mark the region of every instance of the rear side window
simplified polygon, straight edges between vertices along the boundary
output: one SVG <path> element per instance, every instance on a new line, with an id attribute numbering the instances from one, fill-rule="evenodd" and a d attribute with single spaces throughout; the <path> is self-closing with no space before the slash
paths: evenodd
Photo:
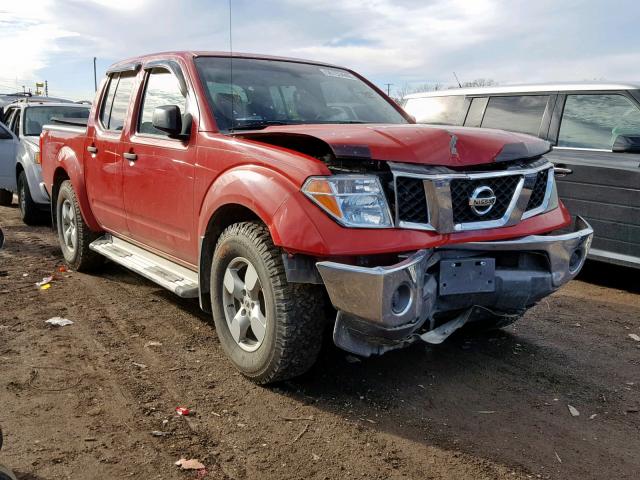
<path id="1" fill-rule="evenodd" d="M 464 125 L 471 127 L 480 127 L 482 122 L 483 117 L 488 101 L 488 97 L 484 97 L 480 98 L 473 98 L 471 102 Z"/>
<path id="2" fill-rule="evenodd" d="M 412 98 L 408 99 L 404 107 L 407 112 L 414 117 L 418 123 L 449 125 L 458 125 L 464 104 L 464 96 L 440 96 L 436 97 L 432 97 Z"/>
<path id="3" fill-rule="evenodd" d="M 20 133 L 20 131 L 21 111 L 17 109 L 15 116 L 14 115 L 14 120 L 11 127 L 14 134 L 18 137 L 19 137 Z"/>
<path id="4" fill-rule="evenodd" d="M 110 130 L 122 130 L 125 122 L 128 107 L 135 80 L 135 74 L 115 74 L 110 79 L 106 96 L 101 109 L 100 118 L 103 127 Z"/>
<path id="5" fill-rule="evenodd" d="M 600 149 L 611 150 L 617 135 L 625 135 L 640 136 L 640 112 L 635 104 L 623 95 L 617 94 L 582 94 L 580 95 L 568 95 L 565 103 L 558 141 L 558 146 L 567 147 Z"/>
<path id="6" fill-rule="evenodd" d="M 533 135 L 539 135 L 541 124 L 548 100 L 550 96 L 532 95 L 526 95 L 524 96 L 509 96 L 491 97 L 488 102 L 482 123 L 482 127 L 501 129 Z"/>
<path id="7" fill-rule="evenodd" d="M 142 102 L 142 106 L 138 129 L 140 133 L 168 136 L 168 133 L 158 130 L 152 125 L 153 111 L 159 106 L 177 105 L 180 109 L 183 119 L 187 108 L 187 101 L 186 96 L 182 93 L 178 79 L 173 74 L 166 70 L 162 69 L 153 69 L 149 75 Z"/>

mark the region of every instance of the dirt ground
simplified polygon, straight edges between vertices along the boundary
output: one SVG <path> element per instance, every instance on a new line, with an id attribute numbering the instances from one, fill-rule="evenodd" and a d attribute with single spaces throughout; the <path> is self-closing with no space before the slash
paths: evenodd
<path id="1" fill-rule="evenodd" d="M 640 291 L 637 272 L 591 263 L 578 281 L 574 281 L 529 312 L 523 320 L 503 331 L 482 337 L 455 336 L 441 346 L 421 345 L 357 363 L 328 343 L 316 368 L 302 379 L 267 388 L 257 387 L 236 373 L 221 351 L 212 323 L 193 301 L 183 301 L 149 282 L 112 264 L 98 275 L 60 272 L 47 291 L 33 285 L 62 265 L 56 239 L 48 227 L 29 228 L 19 222 L 16 207 L 0 209 L 0 223 L 6 234 L 6 246 L 0 253 L 0 423 L 6 434 L 0 462 L 14 469 L 19 478 L 37 480 L 123 478 L 158 479 L 208 478 L 223 479 L 403 479 L 604 479 L 638 478 L 640 465 L 640 344 L 628 335 L 640 333 Z M 183 472 L 173 463 L 182 457 L 205 463 L 207 472 Z M 57 315 L 73 320 L 71 327 L 49 327 L 44 321 Z M 176 406 L 190 407 L 193 416 L 176 416 Z M 580 412 L 572 417 L 568 404 Z"/>

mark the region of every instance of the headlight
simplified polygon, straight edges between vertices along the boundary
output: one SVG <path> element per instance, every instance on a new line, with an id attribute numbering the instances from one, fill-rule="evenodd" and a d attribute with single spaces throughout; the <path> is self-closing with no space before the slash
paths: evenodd
<path id="1" fill-rule="evenodd" d="M 350 227 L 373 228 L 389 228 L 393 226 L 385 195 L 378 178 L 374 176 L 358 175 L 337 175 L 326 177 L 309 177 L 302 188 L 302 192 L 322 209 L 342 225 Z"/>

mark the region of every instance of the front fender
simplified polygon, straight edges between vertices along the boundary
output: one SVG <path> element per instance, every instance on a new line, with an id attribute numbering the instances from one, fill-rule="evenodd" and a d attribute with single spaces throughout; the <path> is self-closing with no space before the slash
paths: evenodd
<path id="1" fill-rule="evenodd" d="M 75 191 L 76 196 L 84 221 L 92 231 L 98 232 L 102 230 L 99 224 L 93 215 L 88 198 L 83 167 L 74 150 L 67 146 L 63 146 L 58 152 L 54 179 L 57 178 L 59 170 L 63 170 L 69 178 Z M 52 196 L 52 209 L 55 209 L 55 198 L 57 198 L 57 185 L 53 185 L 52 192 L 56 197 Z"/>
<path id="2" fill-rule="evenodd" d="M 296 223 L 295 228 L 289 223 L 283 222 L 281 216 L 278 212 L 280 208 L 290 197 L 298 192 L 298 187 L 290 180 L 279 173 L 261 166 L 250 165 L 234 168 L 220 175 L 209 188 L 201 207 L 198 222 L 198 237 L 203 237 L 207 230 L 210 220 L 221 207 L 233 204 L 243 206 L 255 213 L 268 228 L 275 245 L 286 248 L 294 242 L 297 235 L 290 235 L 293 229 L 309 237 L 321 238 L 314 225 L 310 222 Z M 301 220 L 296 217 L 295 221 Z"/>

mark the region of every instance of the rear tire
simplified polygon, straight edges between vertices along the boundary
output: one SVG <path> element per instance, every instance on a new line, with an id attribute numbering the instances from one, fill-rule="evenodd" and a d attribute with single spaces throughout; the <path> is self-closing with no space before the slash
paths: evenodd
<path id="1" fill-rule="evenodd" d="M 26 174 L 23 170 L 19 175 L 17 184 L 18 188 L 18 202 L 23 222 L 27 225 L 32 226 L 40 224 L 44 222 L 45 217 L 44 213 L 33 200 L 31 196 L 29 185 L 27 179 Z"/>
<path id="2" fill-rule="evenodd" d="M 103 264 L 103 257 L 90 249 L 89 245 L 101 235 L 90 230 L 82 216 L 75 192 L 70 181 L 66 180 L 61 185 L 56 201 L 56 226 L 59 240 L 65 263 L 72 269 L 78 271 L 90 271 L 94 270 Z"/>
<path id="3" fill-rule="evenodd" d="M 2 189 L 0 189 L 0 206 L 9 206 L 12 204 L 13 198 L 13 193 L 10 191 Z"/>
<path id="4" fill-rule="evenodd" d="M 305 373 L 315 362 L 321 347 L 324 323 L 322 290 L 316 286 L 288 282 L 281 257 L 282 251 L 274 245 L 265 225 L 255 222 L 245 222 L 232 225 L 221 234 L 215 249 L 211 271 L 211 300 L 216 331 L 225 352 L 239 371 L 256 384 L 267 384 L 295 377 Z"/>

